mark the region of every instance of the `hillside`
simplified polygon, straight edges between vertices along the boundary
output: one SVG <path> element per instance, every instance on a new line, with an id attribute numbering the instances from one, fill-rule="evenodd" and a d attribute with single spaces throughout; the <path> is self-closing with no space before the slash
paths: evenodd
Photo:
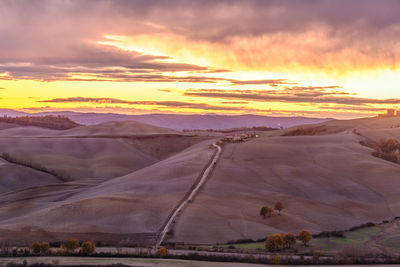
<path id="1" fill-rule="evenodd" d="M 169 128 L 180 131 L 185 130 L 195 130 L 193 129 L 205 130 L 210 129 L 221 130 L 244 127 L 249 127 L 258 126 L 276 128 L 287 128 L 299 125 L 320 123 L 331 120 L 327 118 L 289 117 L 277 117 L 257 115 L 217 115 L 213 114 L 199 115 L 165 114 L 156 114 L 130 115 L 110 113 L 84 113 L 67 111 L 55 112 L 45 112 L 28 114 L 10 110 L 0 110 L 0 116 L 12 114 L 15 116 L 24 116 L 28 115 L 37 116 L 62 116 L 70 118 L 74 122 L 84 125 L 92 125 L 101 124 L 107 122 L 128 121 L 134 121 L 161 127 Z"/>
<path id="2" fill-rule="evenodd" d="M 0 156 L 3 162 L 8 161 L 7 168 L 2 166 L 5 181 L 13 184 L 8 187 L 18 189 L 36 185 L 36 181 L 49 181 L 41 176 L 48 176 L 52 179 L 70 181 L 92 178 L 101 179 L 108 179 L 124 175 L 154 164 L 160 160 L 175 154 L 207 138 L 181 134 L 173 130 L 148 125 L 135 122 L 110 122 L 99 125 L 78 127 L 70 130 L 54 130 L 30 126 L 25 127 L 17 126 L 0 130 Z"/>
<path id="3" fill-rule="evenodd" d="M 124 176 L 106 181 L 98 182 L 91 180 L 67 183 L 56 186 L 46 186 L 28 189 L 7 194 L 0 195 L 0 237 L 17 243 L 32 242 L 37 238 L 48 240 L 58 240 L 72 236 L 80 238 L 89 236 L 93 240 L 107 240 L 116 243 L 122 240 L 131 244 L 140 241 L 141 234 L 155 234 L 171 211 L 189 189 L 197 178 L 213 151 L 208 148 L 209 140 L 187 149 L 180 153 L 160 162 Z M 19 239 L 14 230 L 21 231 L 24 235 L 24 240 Z M 98 232 L 112 234 L 99 234 Z"/>
<path id="4" fill-rule="evenodd" d="M 80 125 L 75 122 L 64 116 L 59 116 L 48 115 L 44 116 L 25 116 L 7 117 L 9 116 L 0 117 L 0 123 L 16 124 L 22 126 L 34 126 L 52 129 L 61 130 L 71 129 Z"/>
<path id="5" fill-rule="evenodd" d="M 278 131 L 244 143 L 229 144 L 225 146 L 222 157 L 213 175 L 193 204 L 186 211 L 175 227 L 175 241 L 185 241 L 191 243 L 212 243 L 249 238 L 257 239 L 271 233 L 280 232 L 294 232 L 304 229 L 309 229 L 316 233 L 322 231 L 344 229 L 367 222 L 377 222 L 400 215 L 400 200 L 397 189 L 400 185 L 399 173 L 400 165 L 371 156 L 372 150 L 358 143 L 365 138 L 353 133 L 354 129 L 377 140 L 383 137 L 400 137 L 400 130 L 399 126 L 400 118 L 378 119 L 377 118 L 347 121 L 332 121 L 317 126 L 335 130 L 314 136 L 281 136 L 285 131 Z M 261 205 L 274 205 L 278 200 L 286 205 L 282 215 L 264 219 L 258 215 Z"/>
<path id="6" fill-rule="evenodd" d="M 297 126 L 289 129 L 260 132 L 259 137 L 240 142 L 224 144 L 221 158 L 217 162 L 211 176 L 196 197 L 181 213 L 172 227 L 174 235 L 167 240 L 199 244 L 219 243 L 248 238 L 257 239 L 276 232 L 296 232 L 303 229 L 308 229 L 315 233 L 322 231 L 345 229 L 368 222 L 380 222 L 400 215 L 399 178 L 400 165 L 371 155 L 372 149 L 362 142 L 377 142 L 382 138 L 400 138 L 400 118 L 365 119 L 342 121 L 330 121 L 314 125 Z M 22 174 L 19 191 L 14 186 L 0 196 L 0 237 L 18 242 L 16 231 L 23 231 L 25 240 L 32 241 L 36 239 L 57 240 L 68 237 L 91 238 L 113 244 L 122 241 L 128 244 L 154 244 L 156 234 L 174 208 L 191 187 L 211 158 L 213 151 L 209 145 L 219 139 L 222 134 L 207 136 L 194 136 L 163 128 L 130 122 L 118 122 L 92 126 L 84 126 L 65 131 L 57 131 L 27 127 L 25 133 L 19 128 L 0 130 L 0 148 L 8 153 L 14 153 L 21 158 L 25 157 L 41 164 L 68 174 L 71 178 L 68 182 L 37 177 L 31 181 L 33 187 L 23 187 L 29 177 Z M 259 216 L 260 206 L 275 204 L 278 200 L 286 206 L 281 215 L 264 218 Z M 14 165 L 4 162 L 8 169 Z"/>

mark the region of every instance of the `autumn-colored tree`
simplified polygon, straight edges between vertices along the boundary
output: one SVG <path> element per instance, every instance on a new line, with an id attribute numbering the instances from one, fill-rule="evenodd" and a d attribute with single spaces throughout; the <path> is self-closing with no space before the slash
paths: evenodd
<path id="1" fill-rule="evenodd" d="M 80 253 L 87 255 L 94 253 L 95 249 L 95 245 L 91 242 L 89 241 L 85 241 L 87 242 L 83 242 L 81 246 Z"/>
<path id="2" fill-rule="evenodd" d="M 38 254 L 41 252 L 41 244 L 38 242 L 34 242 L 32 245 L 32 249 L 33 253 Z"/>
<path id="3" fill-rule="evenodd" d="M 274 211 L 275 211 L 273 207 L 267 206 L 267 212 L 268 216 L 271 216 Z"/>
<path id="4" fill-rule="evenodd" d="M 168 250 L 164 247 L 160 247 L 158 250 L 158 255 L 162 257 L 164 257 L 168 255 Z"/>
<path id="5" fill-rule="evenodd" d="M 278 210 L 280 216 L 281 209 L 282 211 L 284 208 L 284 206 L 281 202 L 277 202 L 274 207 L 275 210 Z"/>
<path id="6" fill-rule="evenodd" d="M 303 231 L 300 231 L 298 235 L 298 239 L 302 242 L 303 242 L 304 246 L 306 246 L 308 242 L 310 242 L 312 238 L 312 235 L 310 231 L 306 230 L 301 230 Z"/>
<path id="7" fill-rule="evenodd" d="M 71 238 L 69 239 L 68 239 L 65 245 L 65 249 L 66 248 L 68 252 L 72 252 L 76 249 L 79 248 L 79 241 L 76 239 Z"/>
<path id="8" fill-rule="evenodd" d="M 42 254 L 46 254 L 48 253 L 50 248 L 50 244 L 48 242 L 44 242 L 40 245 L 40 249 Z"/>
<path id="9" fill-rule="evenodd" d="M 286 233 L 288 234 L 285 234 L 283 238 L 285 247 L 290 248 L 294 245 L 296 244 L 296 238 L 295 234 L 291 233 Z"/>
<path id="10" fill-rule="evenodd" d="M 269 206 L 263 206 L 260 211 L 260 215 L 264 217 L 265 219 L 266 215 L 271 216 L 271 215 L 274 211 L 274 208 Z"/>
<path id="11" fill-rule="evenodd" d="M 283 239 L 281 234 L 272 234 L 268 236 L 265 242 L 265 248 L 269 251 L 277 251 L 281 249 L 284 243 Z"/>

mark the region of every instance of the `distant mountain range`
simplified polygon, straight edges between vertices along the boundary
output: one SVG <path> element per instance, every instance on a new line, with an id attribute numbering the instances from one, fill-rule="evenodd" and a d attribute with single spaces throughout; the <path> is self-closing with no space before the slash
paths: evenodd
<path id="1" fill-rule="evenodd" d="M 48 115 L 60 115 L 65 116 L 78 123 L 85 125 L 92 125 L 112 121 L 135 121 L 157 126 L 169 128 L 177 130 L 192 129 L 201 129 L 199 130 L 212 129 L 219 130 L 242 127 L 264 126 L 276 128 L 287 128 L 304 124 L 314 124 L 324 122 L 333 119 L 326 118 L 292 117 L 277 117 L 257 115 L 197 115 L 163 114 L 130 115 L 110 113 L 84 113 L 68 111 L 54 112 L 26 113 L 9 109 L 0 109 L 0 116 L 14 116 L 35 115 L 39 116 Z"/>

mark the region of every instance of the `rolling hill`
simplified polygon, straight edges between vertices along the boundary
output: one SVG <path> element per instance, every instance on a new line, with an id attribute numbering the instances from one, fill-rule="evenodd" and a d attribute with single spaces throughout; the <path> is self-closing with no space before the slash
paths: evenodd
<path id="1" fill-rule="evenodd" d="M 21 158 L 25 157 L 47 167 L 70 175 L 68 181 L 60 181 L 43 173 L 32 176 L 26 166 L 18 166 L 2 161 L 0 168 L 13 168 L 14 176 L 0 182 L 5 185 L 11 180 L 20 187 L 13 185 L 0 194 L 0 238 L 17 243 L 28 243 L 39 239 L 53 241 L 70 237 L 87 238 L 112 244 L 154 244 L 158 231 L 198 178 L 214 153 L 209 145 L 219 139 L 221 135 L 198 136 L 134 122 L 115 122 L 92 126 L 84 126 L 65 131 L 56 131 L 31 127 L 0 130 L 0 152 L 15 153 Z M 400 215 L 399 177 L 400 165 L 372 156 L 372 148 L 362 145 L 362 141 L 376 142 L 382 138 L 400 138 L 400 118 L 370 118 L 356 120 L 323 122 L 319 124 L 298 126 L 292 128 L 258 133 L 258 137 L 242 142 L 224 144 L 222 153 L 212 173 L 198 195 L 179 215 L 172 227 L 174 235 L 167 240 L 198 244 L 209 244 L 249 238 L 258 239 L 275 232 L 296 232 L 303 229 L 308 229 L 315 233 L 331 230 L 342 230 L 368 222 L 380 222 Z M 285 207 L 281 216 L 259 217 L 260 206 L 273 205 L 279 200 Z M 19 233 L 23 233 L 24 240 L 18 239 Z"/>
<path id="2" fill-rule="evenodd" d="M 50 115 L 57 116 L 65 116 L 78 123 L 84 125 L 95 125 L 107 122 L 135 121 L 160 127 L 164 127 L 181 131 L 185 129 L 191 130 L 196 129 L 202 130 L 211 129 L 220 130 L 244 127 L 263 126 L 275 128 L 287 128 L 299 125 L 321 123 L 332 119 L 326 118 L 290 117 L 277 117 L 257 115 L 218 115 L 214 114 L 196 115 L 170 114 L 155 114 L 133 115 L 129 115 L 110 113 L 84 113 L 67 111 L 53 112 L 26 113 L 10 110 L 0 109 L 0 116 L 24 116 L 29 115 L 46 116 Z"/>

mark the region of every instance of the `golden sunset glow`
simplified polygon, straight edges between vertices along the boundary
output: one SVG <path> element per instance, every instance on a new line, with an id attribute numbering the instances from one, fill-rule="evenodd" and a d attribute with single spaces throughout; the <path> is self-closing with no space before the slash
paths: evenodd
<path id="1" fill-rule="evenodd" d="M 396 17 L 380 11 L 381 5 L 375 7 L 376 16 L 365 17 L 365 12 L 355 5 L 336 4 L 335 9 L 348 11 L 340 21 L 328 16 L 330 7 L 328 1 L 310 2 L 304 3 L 311 18 L 301 16 L 303 9 L 297 10 L 295 3 L 257 2 L 223 2 L 202 6 L 199 1 L 189 5 L 175 6 L 166 2 L 121 4 L 111 5 L 104 1 L 90 2 L 92 14 L 76 14 L 72 11 L 79 7 L 78 1 L 69 3 L 53 2 L 48 5 L 40 19 L 29 12 L 24 19 L 18 15 L 22 5 L 6 3 L 0 3 L 4 23 L 0 27 L 0 101 L 1 107 L 29 112 L 57 110 L 69 110 L 137 114 L 158 112 L 169 113 L 199 113 L 287 115 L 304 115 L 314 117 L 351 117 L 370 116 L 389 108 L 400 108 L 400 68 L 397 63 L 400 52 L 400 23 Z M 27 34 L 24 31 L 24 20 L 29 21 L 33 31 Z M 57 24 L 51 22 L 58 17 Z M 109 11 L 113 16 L 105 16 Z"/>

